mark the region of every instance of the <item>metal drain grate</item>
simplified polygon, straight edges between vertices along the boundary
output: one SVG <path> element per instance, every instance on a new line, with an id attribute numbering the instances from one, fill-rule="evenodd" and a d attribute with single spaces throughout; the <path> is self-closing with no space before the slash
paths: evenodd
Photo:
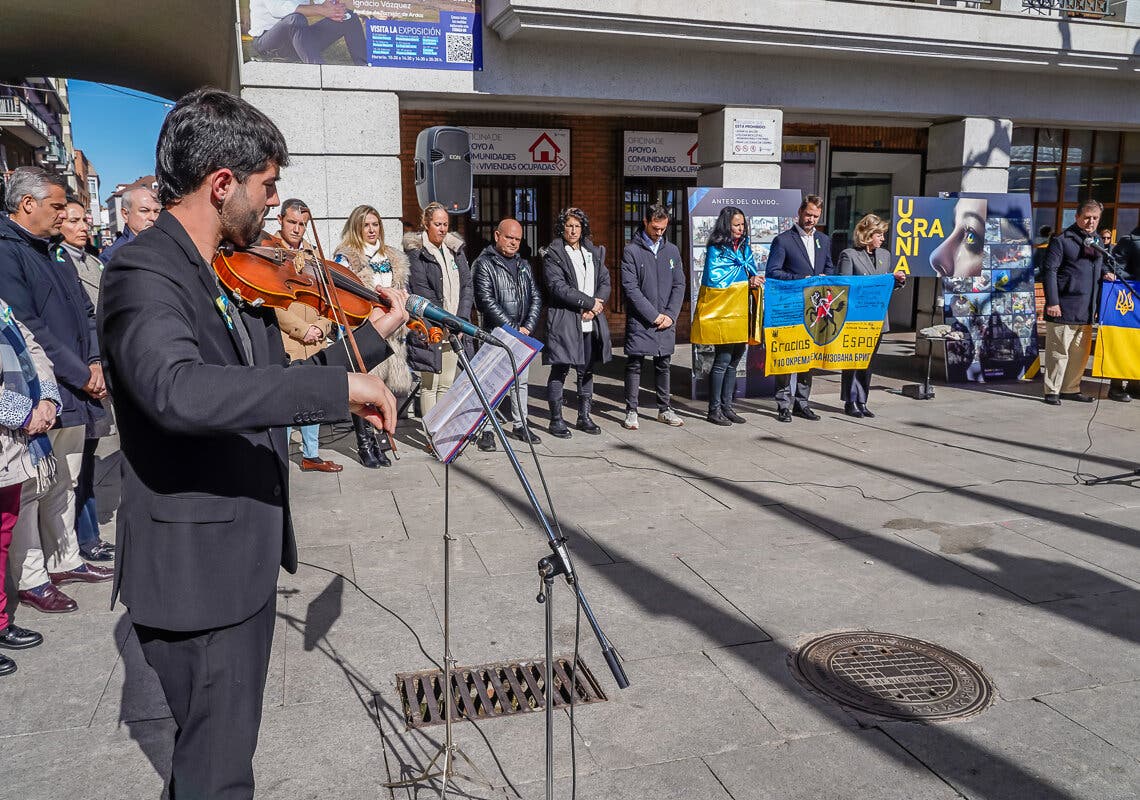
<path id="1" fill-rule="evenodd" d="M 545 659 L 504 662 L 454 669 L 452 673 L 453 689 L 451 716 L 453 721 L 495 718 L 542 710 L 545 706 L 544 681 Z M 404 707 L 405 718 L 409 728 L 419 728 L 443 723 L 444 687 L 441 669 L 396 674 L 397 687 Z M 582 705 L 603 701 L 607 699 L 588 667 L 579 657 L 574 677 L 575 692 L 574 705 Z M 553 697 L 554 708 L 568 706 L 570 702 L 571 670 L 572 658 L 557 657 L 554 664 L 555 691 Z"/>
<path id="2" fill-rule="evenodd" d="M 993 690 L 982 670 L 964 657 L 936 645 L 907 637 L 871 632 L 846 632 L 826 635 L 808 642 L 794 655 L 793 668 L 798 677 L 809 686 L 847 706 L 882 716 L 910 720 L 943 720 L 965 717 L 981 712 L 993 701 Z"/>

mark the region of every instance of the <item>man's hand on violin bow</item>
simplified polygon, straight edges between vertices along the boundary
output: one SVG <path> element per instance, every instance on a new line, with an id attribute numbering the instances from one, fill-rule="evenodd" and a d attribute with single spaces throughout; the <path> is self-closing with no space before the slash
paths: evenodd
<path id="1" fill-rule="evenodd" d="M 381 287 L 377 287 L 376 291 L 386 302 L 390 303 L 391 309 L 375 308 L 368 319 L 381 337 L 387 338 L 396 332 L 410 318 L 406 309 L 408 294 L 405 290 Z"/>
<path id="2" fill-rule="evenodd" d="M 348 373 L 348 397 L 351 412 L 363 418 L 377 428 L 394 435 L 396 429 L 397 401 L 382 379 L 374 375 L 362 373 Z"/>

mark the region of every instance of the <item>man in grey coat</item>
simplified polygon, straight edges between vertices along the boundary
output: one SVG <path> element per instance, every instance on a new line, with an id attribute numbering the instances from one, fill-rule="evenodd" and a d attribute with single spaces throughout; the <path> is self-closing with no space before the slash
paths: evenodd
<path id="1" fill-rule="evenodd" d="M 646 356 L 653 357 L 659 421 L 676 428 L 684 423 L 670 406 L 670 363 L 676 340 L 676 323 L 685 294 L 685 277 L 679 249 L 663 237 L 671 220 L 664 205 L 654 204 L 647 209 L 643 227 L 624 248 L 621 266 L 621 279 L 626 308 L 625 373 L 626 415 L 622 426 L 629 430 L 638 430 L 638 398 L 643 361 Z"/>

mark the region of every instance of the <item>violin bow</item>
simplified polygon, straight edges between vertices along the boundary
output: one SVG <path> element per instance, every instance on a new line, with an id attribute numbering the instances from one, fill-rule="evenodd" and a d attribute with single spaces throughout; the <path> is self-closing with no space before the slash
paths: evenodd
<path id="1" fill-rule="evenodd" d="M 351 367 L 354 355 L 356 364 L 354 371 L 367 375 L 368 371 L 358 346 L 351 326 L 347 320 L 347 316 L 336 299 L 336 294 L 330 287 L 334 285 L 331 275 L 326 267 L 324 253 L 316 227 L 315 221 L 310 216 L 310 224 L 308 228 L 312 233 L 317 252 L 318 262 L 317 272 L 320 280 L 325 287 L 326 299 L 335 316 L 340 318 L 335 320 L 344 330 L 352 351 L 349 361 Z M 398 458 L 394 437 L 388 437 L 393 454 Z"/>

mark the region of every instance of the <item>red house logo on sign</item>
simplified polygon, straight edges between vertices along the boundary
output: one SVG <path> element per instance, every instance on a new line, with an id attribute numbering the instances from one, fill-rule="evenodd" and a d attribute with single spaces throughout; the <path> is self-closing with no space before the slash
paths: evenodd
<path id="1" fill-rule="evenodd" d="M 687 152 L 687 157 L 688 155 L 690 165 L 699 166 L 698 153 L 699 142 L 692 145 Z"/>
<path id="2" fill-rule="evenodd" d="M 534 163 L 556 163 L 559 159 L 560 149 L 549 135 L 544 132 L 529 148 Z"/>

